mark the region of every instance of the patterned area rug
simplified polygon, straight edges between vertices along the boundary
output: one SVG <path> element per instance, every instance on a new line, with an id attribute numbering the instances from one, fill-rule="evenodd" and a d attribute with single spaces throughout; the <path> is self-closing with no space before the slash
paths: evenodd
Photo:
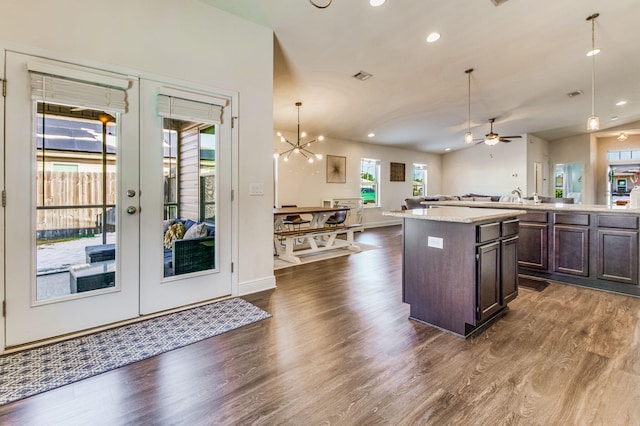
<path id="1" fill-rule="evenodd" d="M 151 319 L 130 325 L 14 354 L 7 355 L 0 358 L 0 404 L 4 404 L 71 383 L 180 347 L 232 330 L 269 317 L 270 314 L 242 299 L 235 298 Z"/>

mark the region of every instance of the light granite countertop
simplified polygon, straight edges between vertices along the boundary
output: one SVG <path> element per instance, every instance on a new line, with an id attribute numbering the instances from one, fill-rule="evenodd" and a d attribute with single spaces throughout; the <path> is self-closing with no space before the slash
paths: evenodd
<path id="1" fill-rule="evenodd" d="M 626 206 L 611 206 L 601 205 L 579 204 L 547 203 L 542 203 L 536 204 L 526 199 L 524 203 L 485 202 L 481 201 L 458 201 L 452 200 L 450 201 L 427 201 L 422 203 L 426 205 L 441 206 L 470 207 L 480 208 L 503 209 L 549 210 L 556 211 L 576 211 L 597 212 L 636 213 L 640 214 L 640 208 L 629 208 Z"/>
<path id="2" fill-rule="evenodd" d="M 421 209 L 392 211 L 386 211 L 382 213 L 385 216 L 391 216 L 403 218 L 449 222 L 470 223 L 492 220 L 498 220 L 512 218 L 527 212 L 525 210 L 505 209 L 476 208 L 449 206 L 442 205 L 434 207 Z"/>

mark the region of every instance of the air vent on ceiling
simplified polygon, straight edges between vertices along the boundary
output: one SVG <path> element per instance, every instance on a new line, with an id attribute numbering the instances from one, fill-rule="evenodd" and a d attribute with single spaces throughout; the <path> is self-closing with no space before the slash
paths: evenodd
<path id="1" fill-rule="evenodd" d="M 372 77 L 373 75 L 363 71 L 359 71 L 361 72 L 356 73 L 353 77 L 363 81 L 368 79 Z"/>
<path id="2" fill-rule="evenodd" d="M 491 1 L 495 6 L 499 6 L 507 2 L 509 0 L 491 0 Z"/>
<path id="3" fill-rule="evenodd" d="M 578 96 L 584 93 L 583 92 L 582 90 L 577 90 L 572 92 L 571 92 L 566 95 L 569 97 L 573 97 Z"/>

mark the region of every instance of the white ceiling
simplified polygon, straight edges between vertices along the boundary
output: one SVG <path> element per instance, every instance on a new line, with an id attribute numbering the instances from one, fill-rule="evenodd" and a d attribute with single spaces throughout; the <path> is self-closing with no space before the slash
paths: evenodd
<path id="1" fill-rule="evenodd" d="M 585 56 L 591 48 L 591 23 L 585 19 L 594 12 L 601 13 L 596 22 L 596 46 L 602 50 L 596 57 L 596 112 L 604 129 L 640 120 L 640 0 L 510 0 L 499 6 L 488 0 L 389 0 L 378 8 L 371 7 L 368 0 L 335 0 L 327 9 L 318 9 L 305 0 L 201 0 L 208 4 L 273 29 L 274 33 L 274 127 L 278 130 L 295 132 L 297 119 L 295 101 L 303 101 L 300 111 L 301 127 L 310 134 L 355 141 L 362 141 L 431 152 L 463 148 L 468 116 L 468 82 L 465 69 L 474 68 L 471 80 L 471 128 L 476 139 L 489 132 L 488 118 L 497 117 L 493 130 L 501 135 L 534 134 L 548 141 L 585 132 L 587 118 L 591 113 L 591 59 Z M 425 37 L 435 30 L 443 36 L 435 43 L 426 43 Z M 361 70 L 374 75 L 369 80 L 361 81 L 351 77 Z M 571 98 L 566 94 L 581 89 L 585 94 Z M 628 100 L 626 106 L 615 106 L 619 100 Z M 371 139 L 366 136 L 370 131 L 377 135 Z"/>

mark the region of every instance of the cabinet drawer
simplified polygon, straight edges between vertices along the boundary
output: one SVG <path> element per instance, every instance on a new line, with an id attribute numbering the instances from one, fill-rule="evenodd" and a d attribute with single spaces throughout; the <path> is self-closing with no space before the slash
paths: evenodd
<path id="1" fill-rule="evenodd" d="M 490 223 L 477 226 L 477 242 L 480 243 L 489 241 L 494 240 L 500 238 L 500 223 L 496 222 L 497 223 Z"/>
<path id="2" fill-rule="evenodd" d="M 530 222 L 547 223 L 548 219 L 547 212 L 536 212 L 530 211 L 525 214 L 519 216 L 519 220 L 523 222 Z"/>
<path id="3" fill-rule="evenodd" d="M 510 220 L 502 222 L 502 237 L 507 237 L 518 234 L 519 228 L 519 220 L 517 219 L 513 219 L 515 220 Z"/>
<path id="4" fill-rule="evenodd" d="M 589 225 L 589 214 L 585 213 L 554 213 L 554 224 L 574 225 L 587 226 Z"/>
<path id="5" fill-rule="evenodd" d="M 631 229 L 638 229 L 638 216 L 616 215 L 597 215 L 597 227 L 608 228 Z"/>

